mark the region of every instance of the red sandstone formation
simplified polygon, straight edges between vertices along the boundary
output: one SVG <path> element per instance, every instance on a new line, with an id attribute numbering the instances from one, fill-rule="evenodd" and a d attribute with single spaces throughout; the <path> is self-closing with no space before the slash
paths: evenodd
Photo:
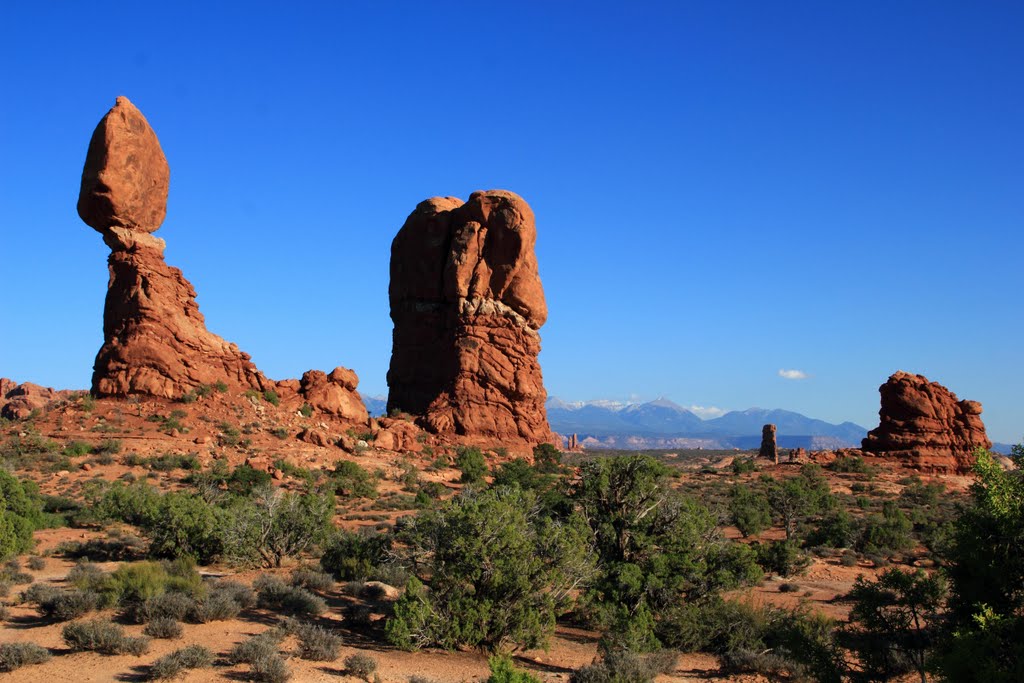
<path id="1" fill-rule="evenodd" d="M 108 260 L 110 276 L 104 314 L 104 343 L 95 360 L 92 393 L 101 396 L 149 395 L 176 398 L 198 386 L 223 381 L 237 387 L 263 389 L 273 386 L 236 346 L 207 331 L 195 300 L 195 291 L 179 270 L 168 266 L 163 259 L 164 241 L 151 235 L 164 220 L 170 172 L 158 140 L 143 115 L 127 98 L 118 97 L 115 106 L 103 117 L 92 135 L 83 172 L 78 208 L 82 220 L 101 233 L 112 252 Z"/>
<path id="2" fill-rule="evenodd" d="M 15 420 L 27 418 L 35 411 L 45 408 L 52 402 L 61 398 L 66 398 L 75 393 L 67 390 L 56 390 L 28 382 L 18 384 L 12 380 L 5 378 L 0 378 L 0 417 Z"/>
<path id="3" fill-rule="evenodd" d="M 195 299 L 196 293 L 179 269 L 168 266 L 163 259 L 164 241 L 151 235 L 164 221 L 169 184 L 169 169 L 157 137 L 140 111 L 127 98 L 118 97 L 115 106 L 103 117 L 92 135 L 83 172 L 78 208 L 82 220 L 101 233 L 111 252 L 108 260 L 110 276 L 104 312 L 104 342 L 93 367 L 92 392 L 99 396 L 148 395 L 175 399 L 201 385 L 222 382 L 237 389 L 273 390 L 303 397 L 314 409 L 348 419 L 367 420 L 367 411 L 355 390 L 358 380 L 354 372 L 339 367 L 328 376 L 317 370 L 305 374 L 301 383 L 290 381 L 276 383 L 266 378 L 237 346 L 208 331 Z"/>
<path id="4" fill-rule="evenodd" d="M 973 463 L 973 451 L 977 448 L 992 448 L 981 419 L 982 407 L 977 401 L 958 400 L 957 396 L 938 383 L 928 381 L 924 376 L 898 371 L 889 378 L 879 389 L 881 396 L 880 425 L 869 433 L 862 443 L 862 448 L 865 452 L 902 459 L 909 466 L 923 471 L 936 473 L 969 472 Z"/>
<path id="5" fill-rule="evenodd" d="M 545 406 L 546 394 L 537 357 L 541 348 L 538 331 L 548 317 L 534 249 L 536 234 L 533 212 L 525 201 L 510 191 L 474 192 L 466 204 L 453 197 L 435 197 L 419 204 L 392 242 L 390 302 L 394 326 L 392 359 L 388 376 L 389 391 L 388 408 L 418 415 L 425 427 L 436 433 L 555 443 L 562 443 L 549 427 Z"/>
<path id="6" fill-rule="evenodd" d="M 765 458 L 771 460 L 776 464 L 779 462 L 776 435 L 777 427 L 773 424 L 765 424 L 762 430 L 762 439 L 759 453 L 759 457 Z"/>

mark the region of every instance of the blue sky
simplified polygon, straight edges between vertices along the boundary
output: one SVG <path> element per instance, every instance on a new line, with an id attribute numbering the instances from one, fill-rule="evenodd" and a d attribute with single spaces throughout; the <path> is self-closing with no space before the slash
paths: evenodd
<path id="1" fill-rule="evenodd" d="M 541 360 L 548 392 L 566 400 L 670 397 L 683 405 L 786 408 L 827 420 L 877 425 L 878 387 L 896 369 L 919 372 L 984 405 L 990 437 L 1016 443 L 1024 434 L 1024 336 L 1019 269 L 1024 219 L 1024 44 L 1020 3 L 877 2 L 465 3 L 377 2 L 264 3 L 19 3 L 5 5 L 0 44 L 4 74 L 0 104 L 0 256 L 6 283 L 0 339 L 0 375 L 62 387 L 86 387 L 99 345 L 108 248 L 74 211 L 89 134 L 117 95 L 126 95 L 144 112 L 160 139 L 172 172 L 168 216 L 158 235 L 168 242 L 166 256 L 195 286 L 210 329 L 241 346 L 271 378 L 297 377 L 307 368 L 353 367 L 366 394 L 385 394 L 391 330 L 387 299 L 389 243 L 414 205 L 426 197 L 502 187 L 522 194 L 538 216 L 538 256 L 550 310 Z M 808 375 L 787 380 L 783 368 Z"/>

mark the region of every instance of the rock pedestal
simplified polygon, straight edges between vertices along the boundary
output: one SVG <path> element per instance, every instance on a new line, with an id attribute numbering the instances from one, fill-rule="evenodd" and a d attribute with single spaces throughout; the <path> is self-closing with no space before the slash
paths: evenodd
<path id="1" fill-rule="evenodd" d="M 879 389 L 881 396 L 880 423 L 862 442 L 862 450 L 875 454 L 899 459 L 906 465 L 925 472 L 938 473 L 965 473 L 970 471 L 974 460 L 972 453 L 978 447 L 989 449 L 992 445 L 986 434 L 981 417 L 982 407 L 978 402 L 958 399 L 956 395 L 943 386 L 920 375 L 897 371 Z"/>
<path id="2" fill-rule="evenodd" d="M 515 194 L 498 190 L 473 193 L 466 204 L 453 197 L 429 199 L 417 206 L 393 241 L 391 256 L 390 306 L 394 324 L 392 357 L 388 377 L 389 391 L 388 408 L 418 415 L 423 426 L 436 433 L 543 442 L 561 443 L 548 425 L 545 404 L 546 394 L 538 361 L 540 338 L 538 331 L 548 317 L 534 250 L 536 234 L 533 214 L 526 202 Z"/>
<path id="3" fill-rule="evenodd" d="M 108 260 L 110 275 L 104 313 L 104 342 L 93 367 L 92 392 L 99 396 L 149 395 L 176 398 L 202 384 L 222 383 L 261 390 L 272 386 L 238 347 L 207 331 L 195 300 L 195 291 L 179 270 L 168 266 L 163 259 L 164 241 L 151 235 L 164 220 L 169 183 L 169 169 L 158 140 L 143 115 L 126 97 L 118 97 L 115 106 L 103 117 L 92 135 L 83 172 L 78 208 L 82 220 L 101 233 L 112 252 Z"/>
<path id="4" fill-rule="evenodd" d="M 769 459 L 778 465 L 778 453 L 776 437 L 777 427 L 773 424 L 765 424 L 762 429 L 762 439 L 759 453 L 759 457 Z"/>

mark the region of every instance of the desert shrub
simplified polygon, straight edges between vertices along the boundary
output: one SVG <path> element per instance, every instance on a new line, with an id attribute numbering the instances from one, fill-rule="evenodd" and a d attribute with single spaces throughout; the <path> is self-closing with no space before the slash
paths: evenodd
<path id="1" fill-rule="evenodd" d="M 341 637 L 319 626 L 303 624 L 297 630 L 297 635 L 299 642 L 299 656 L 303 659 L 313 661 L 335 661 L 338 657 L 343 642 Z"/>
<path id="2" fill-rule="evenodd" d="M 744 672 L 759 672 L 775 679 L 781 674 L 794 680 L 839 683 L 843 678 L 844 665 L 843 654 L 834 637 L 835 625 L 829 618 L 802 608 L 790 610 L 723 600 L 716 595 L 696 602 L 676 605 L 667 615 L 661 631 L 663 641 L 686 652 L 702 651 L 714 654 L 719 658 L 724 670 L 733 673 Z"/>
<path id="3" fill-rule="evenodd" d="M 245 663 L 250 664 L 258 659 L 264 658 L 278 654 L 278 645 L 285 635 L 281 629 L 270 629 L 253 636 L 235 645 L 228 653 L 227 660 L 233 664 Z"/>
<path id="4" fill-rule="evenodd" d="M 95 455 L 113 455 L 119 453 L 122 448 L 122 443 L 116 439 L 105 439 L 92 448 L 92 453 Z"/>
<path id="5" fill-rule="evenodd" d="M 1024 445 L 1014 445 L 1010 456 L 1018 467 L 1016 472 L 1005 472 L 986 450 L 975 451 L 976 461 L 974 467 L 977 479 L 971 490 L 971 502 L 954 523 L 948 547 L 943 550 L 950 590 L 948 613 L 951 628 L 942 645 L 936 667 L 944 680 L 969 683 L 982 682 L 1005 683 L 1022 680 L 1024 673 L 1024 555 L 1024 479 L 1019 472 L 1024 463 Z"/>
<path id="6" fill-rule="evenodd" d="M 196 571 L 194 565 L 187 559 L 159 562 L 151 561 L 136 562 L 122 565 L 110 575 L 103 587 L 104 592 L 111 596 L 111 601 L 124 606 L 134 603 L 143 603 L 152 598 L 171 592 L 179 592 L 193 597 L 201 595 L 203 591 L 202 579 Z"/>
<path id="7" fill-rule="evenodd" d="M 768 482 L 767 493 L 773 513 L 785 530 L 787 539 L 794 540 L 798 538 L 805 523 L 811 518 L 835 507 L 835 499 L 831 494 L 828 482 L 822 474 L 820 466 L 810 463 L 802 466 L 800 474 L 795 477 Z"/>
<path id="8" fill-rule="evenodd" d="M 692 601 L 710 593 L 758 580 L 762 575 L 748 546 L 726 540 L 718 529 L 718 517 L 696 500 L 673 489 L 668 482 L 669 469 L 649 456 L 597 458 L 584 464 L 569 494 L 591 527 L 598 557 L 598 575 L 584 595 L 584 616 L 604 632 L 603 641 L 606 649 L 628 649 L 640 652 L 659 649 L 660 645 L 654 631 L 663 611 L 681 600 Z"/>
<path id="9" fill-rule="evenodd" d="M 321 567 L 337 579 L 344 581 L 367 579 L 381 562 L 386 554 L 391 548 L 391 535 L 374 533 L 369 534 L 340 530 L 325 545 L 320 561 Z"/>
<path id="10" fill-rule="evenodd" d="M 548 443 L 541 443 L 534 447 L 532 452 L 535 469 L 539 472 L 544 473 L 556 474 L 562 471 L 562 453 L 555 445 Z"/>
<path id="11" fill-rule="evenodd" d="M 756 472 L 758 468 L 755 460 L 752 456 L 747 458 L 737 458 L 733 460 L 731 468 L 734 475 Z"/>
<path id="12" fill-rule="evenodd" d="M 268 575 L 262 575 L 254 582 L 253 586 L 257 593 L 257 603 L 259 607 L 282 613 L 307 616 L 316 616 L 326 611 L 326 604 L 322 598 L 302 588 L 289 585 L 279 578 Z"/>
<path id="13" fill-rule="evenodd" d="M 262 683 L 283 683 L 291 678 L 291 673 L 284 661 L 279 654 L 275 653 L 272 655 L 256 658 L 250 664 L 250 677 L 255 681 Z"/>
<path id="14" fill-rule="evenodd" d="M 851 515 L 844 508 L 839 508 L 822 519 L 817 526 L 807 537 L 807 544 L 811 546 L 827 546 L 833 548 L 849 548 L 855 545 L 860 531 Z"/>
<path id="15" fill-rule="evenodd" d="M 920 570 L 910 574 L 894 568 L 882 573 L 874 583 L 859 576 L 847 598 L 854 603 L 850 613 L 850 623 L 855 626 L 848 635 L 866 677 L 870 680 L 887 680 L 911 671 L 916 671 L 924 682 L 932 648 L 936 642 L 937 617 L 945 597 L 946 584 L 940 575 L 928 576 Z"/>
<path id="16" fill-rule="evenodd" d="M 173 679 L 183 675 L 188 669 L 204 668 L 212 666 L 215 660 L 214 654 L 207 648 L 200 645 L 193 644 L 175 651 L 155 661 L 150 669 L 150 678 L 157 680 Z"/>
<path id="17" fill-rule="evenodd" d="M 335 463 L 331 478 L 335 493 L 341 498 L 374 498 L 378 497 L 377 484 L 377 478 L 357 463 L 353 461 L 340 460 Z"/>
<path id="18" fill-rule="evenodd" d="M 120 626 L 104 620 L 74 622 L 65 626 L 62 632 L 62 638 L 72 651 L 94 651 L 108 655 L 129 654 L 140 656 L 148 650 L 149 642 L 148 638 L 143 637 L 137 638 L 128 637 Z"/>
<path id="19" fill-rule="evenodd" d="M 277 406 L 280 404 L 280 400 L 279 396 L 275 391 L 271 390 L 267 390 L 263 392 L 263 397 L 266 401 L 272 405 Z"/>
<path id="20" fill-rule="evenodd" d="M 243 610 L 253 607 L 256 603 L 255 595 L 250 588 L 237 582 L 229 580 L 220 580 L 209 585 L 205 596 L 197 600 L 191 600 L 185 613 L 185 618 L 194 623 L 206 623 L 231 619 L 235 617 Z"/>
<path id="21" fill-rule="evenodd" d="M 875 469 L 869 465 L 859 456 L 846 456 L 845 455 L 837 458 L 825 466 L 830 470 L 839 473 L 852 473 L 870 475 L 874 474 Z"/>
<path id="22" fill-rule="evenodd" d="M 775 573 L 781 576 L 790 576 L 799 573 L 809 565 L 810 559 L 800 548 L 798 543 L 792 540 L 775 540 L 767 543 L 758 545 L 755 550 L 758 564 L 766 571 Z"/>
<path id="23" fill-rule="evenodd" d="M 464 483 L 477 483 L 483 480 L 487 473 L 488 469 L 483 453 L 477 447 L 458 447 L 454 465 L 461 471 L 460 481 Z"/>
<path id="24" fill-rule="evenodd" d="M 33 643 L 21 642 L 19 643 L 8 643 L 0 644 L 0 672 L 10 672 L 25 666 L 44 663 L 52 657 L 49 650 Z"/>
<path id="25" fill-rule="evenodd" d="M 38 571 L 44 569 L 46 565 L 46 562 L 44 558 L 39 556 L 33 556 L 28 559 L 27 564 L 28 568 L 34 571 Z"/>
<path id="26" fill-rule="evenodd" d="M 391 643 L 409 649 L 435 644 L 448 648 L 466 645 L 493 651 L 511 643 L 527 648 L 543 644 L 553 630 L 556 617 L 570 606 L 572 588 L 592 574 L 592 559 L 588 531 L 579 517 L 565 524 L 529 515 L 537 496 L 516 488 L 471 491 L 446 502 L 437 509 L 421 511 L 399 534 L 399 539 L 412 557 L 427 560 L 414 569 L 430 580 L 431 593 L 426 594 L 410 581 L 410 589 L 397 601 L 394 614 L 385 627 Z"/>
<path id="27" fill-rule="evenodd" d="M 126 620 L 136 623 L 145 623 L 159 619 L 171 619 L 177 621 L 184 621 L 196 608 L 197 602 L 195 598 L 184 593 L 176 592 L 169 592 L 154 596 L 143 601 L 132 601 L 125 606 L 122 615 Z"/>
<path id="28" fill-rule="evenodd" d="M 731 520 L 744 537 L 749 537 L 760 533 L 771 526 L 772 518 L 772 510 L 767 496 L 745 485 L 735 485 L 731 491 L 729 509 Z"/>
<path id="29" fill-rule="evenodd" d="M 22 481 L 0 468 L 0 560 L 29 551 L 33 545 L 33 531 L 44 526 L 45 520 L 42 507 L 42 499 L 34 482 L 28 480 Z"/>
<path id="30" fill-rule="evenodd" d="M 353 676 L 369 681 L 369 676 L 376 671 L 378 665 L 376 659 L 369 655 L 362 653 L 355 653 L 345 658 L 344 663 L 346 673 Z"/>
<path id="31" fill-rule="evenodd" d="M 151 620 L 145 627 L 143 631 L 144 635 L 152 638 L 165 639 L 176 639 L 181 637 L 183 633 L 183 627 L 178 621 L 171 617 L 158 617 Z"/>
<path id="32" fill-rule="evenodd" d="M 511 659 L 506 656 L 493 656 L 488 659 L 488 665 L 491 673 L 487 680 L 487 683 L 541 683 L 540 679 L 514 666 Z"/>
<path id="33" fill-rule="evenodd" d="M 201 469 L 201 464 L 195 454 L 193 454 L 167 453 L 147 459 L 145 463 L 151 470 L 164 472 L 168 472 L 177 469 L 192 471 L 197 471 Z"/>
<path id="34" fill-rule="evenodd" d="M 328 573 L 307 568 L 298 568 L 293 571 L 290 578 L 292 585 L 314 591 L 326 591 L 331 589 L 335 583 L 332 576 Z"/>
<path id="35" fill-rule="evenodd" d="M 247 498 L 236 501 L 224 515 L 221 532 L 226 558 L 236 565 L 279 567 L 285 557 L 294 557 L 322 542 L 334 530 L 331 522 L 335 505 L 333 493 L 320 494 L 315 492 L 300 494 L 286 492 L 269 485 L 255 487 Z"/>
<path id="36" fill-rule="evenodd" d="M 70 457 L 80 457 L 89 454 L 93 447 L 87 442 L 73 440 L 66 444 L 63 450 L 63 455 Z"/>
<path id="37" fill-rule="evenodd" d="M 104 602 L 101 595 L 91 590 L 74 590 L 72 591 L 61 591 L 47 596 L 37 603 L 40 613 L 49 618 L 56 621 L 69 621 L 101 608 Z"/>
<path id="38" fill-rule="evenodd" d="M 312 416 L 313 412 L 313 408 L 309 404 L 305 403 L 300 407 L 299 412 L 303 417 L 308 418 Z"/>
<path id="39" fill-rule="evenodd" d="M 211 583 L 208 595 L 213 595 L 222 594 L 227 596 L 238 605 L 240 609 L 248 609 L 256 605 L 256 598 L 253 592 L 248 586 L 236 581 L 226 579 L 222 579 Z"/>
<path id="40" fill-rule="evenodd" d="M 659 673 L 669 673 L 674 670 L 679 655 L 671 651 L 665 650 L 647 654 L 640 654 L 621 650 L 606 653 L 603 659 L 575 671 L 570 678 L 570 683 L 650 683 Z"/>
<path id="41" fill-rule="evenodd" d="M 913 547 L 913 539 L 911 535 L 912 525 L 905 513 L 892 501 L 885 501 L 881 515 L 873 514 L 867 518 L 862 535 L 857 544 L 857 549 L 862 552 L 883 554 L 907 549 Z"/>

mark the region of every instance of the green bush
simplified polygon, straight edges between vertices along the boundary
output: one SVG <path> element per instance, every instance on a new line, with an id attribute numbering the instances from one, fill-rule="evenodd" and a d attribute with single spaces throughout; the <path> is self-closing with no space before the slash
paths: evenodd
<path id="1" fill-rule="evenodd" d="M 377 477 L 369 472 L 354 461 L 340 460 L 335 463 L 331 478 L 335 493 L 342 498 L 374 498 L 378 497 L 377 484 Z"/>
<path id="2" fill-rule="evenodd" d="M 756 546 L 757 563 L 766 571 L 786 577 L 798 574 L 804 570 L 810 562 L 810 558 L 801 550 L 799 544 L 791 540 L 777 540 Z"/>
<path id="3" fill-rule="evenodd" d="M 462 446 L 458 449 L 455 461 L 455 466 L 461 471 L 460 482 L 471 484 L 481 482 L 487 474 L 488 468 L 483 454 L 479 448 Z"/>
<path id="4" fill-rule="evenodd" d="M 882 554 L 905 550 L 913 547 L 914 542 L 911 534 L 912 524 L 904 512 L 893 501 L 886 501 L 883 505 L 882 515 L 872 514 L 866 520 L 863 533 L 857 545 L 857 549 L 866 553 L 877 553 Z"/>
<path id="5" fill-rule="evenodd" d="M 0 468 L 0 560 L 29 551 L 33 546 L 33 532 L 45 525 L 43 510 L 42 499 L 34 482 L 28 480 L 22 481 Z"/>
<path id="6" fill-rule="evenodd" d="M 562 471 L 562 453 L 555 445 L 548 443 L 543 443 L 533 447 L 533 464 L 535 469 L 541 473 L 558 473 Z"/>
<path id="7" fill-rule="evenodd" d="M 733 460 L 731 469 L 732 469 L 733 474 L 738 475 L 757 471 L 757 464 L 754 457 L 750 457 L 746 458 L 737 458 Z"/>
<path id="8" fill-rule="evenodd" d="M 657 627 L 664 611 L 681 601 L 695 601 L 705 595 L 761 578 L 749 548 L 725 539 L 717 527 L 718 517 L 697 501 L 671 488 L 668 468 L 649 456 L 598 457 L 583 464 L 569 495 L 591 527 L 598 557 L 598 575 L 585 594 L 584 612 L 589 621 L 604 632 L 603 641 L 608 649 L 627 648 L 639 651 L 658 649 Z"/>
<path id="9" fill-rule="evenodd" d="M 730 498 L 729 509 L 731 520 L 744 537 L 757 535 L 771 526 L 772 518 L 772 510 L 767 496 L 747 486 L 739 484 L 733 487 Z"/>
<path id="10" fill-rule="evenodd" d="M 495 651 L 511 643 L 523 648 L 544 645 L 554 628 L 556 616 L 570 608 L 573 587 L 593 573 L 587 530 L 578 518 L 561 524 L 546 518 L 530 518 L 537 496 L 516 488 L 471 491 L 445 502 L 436 509 L 419 511 L 414 522 L 401 529 L 399 540 L 410 556 L 427 560 L 415 568 L 430 581 L 431 593 L 409 590 L 399 600 L 386 628 L 390 642 L 408 649 L 434 644 L 447 648 L 469 646 Z M 433 611 L 435 617 L 424 623 L 423 617 Z"/>
<path id="11" fill-rule="evenodd" d="M 848 636 L 867 680 L 887 680 L 915 670 L 924 682 L 939 620 L 938 615 L 945 597 L 946 586 L 941 576 L 927 576 L 921 569 L 909 574 L 894 568 L 882 573 L 875 582 L 858 577 L 851 592 L 845 597 L 854 603 L 850 613 L 850 622 L 854 627 Z"/>
<path id="12" fill-rule="evenodd" d="M 509 657 L 505 656 L 491 656 L 488 660 L 490 675 L 486 683 L 542 683 L 540 679 L 523 670 L 516 668 Z"/>
<path id="13" fill-rule="evenodd" d="M 392 540 L 390 535 L 375 533 L 366 534 L 343 530 L 339 530 L 325 545 L 320 561 L 322 568 L 339 580 L 346 581 L 368 579 L 382 562 L 385 555 L 391 548 Z"/>
<path id="14" fill-rule="evenodd" d="M 830 470 L 839 473 L 852 473 L 868 475 L 873 475 L 876 469 L 869 465 L 859 456 L 846 456 L 844 455 L 837 458 L 825 466 Z"/>
<path id="15" fill-rule="evenodd" d="M 275 654 L 263 657 L 259 657 L 253 660 L 250 665 L 250 675 L 251 679 L 260 683 L 283 683 L 291 678 L 291 673 L 284 661 L 279 654 Z"/>
<path id="16" fill-rule="evenodd" d="M 49 650 L 33 643 L 20 642 L 18 643 L 8 643 L 0 644 L 0 672 L 11 672 L 25 666 L 44 663 L 52 657 Z"/>
<path id="17" fill-rule="evenodd" d="M 257 634 L 234 646 L 227 655 L 227 660 L 234 665 L 242 663 L 251 664 L 256 661 L 278 655 L 278 645 L 285 635 L 284 631 L 277 629 L 270 629 L 261 633 Z"/>

